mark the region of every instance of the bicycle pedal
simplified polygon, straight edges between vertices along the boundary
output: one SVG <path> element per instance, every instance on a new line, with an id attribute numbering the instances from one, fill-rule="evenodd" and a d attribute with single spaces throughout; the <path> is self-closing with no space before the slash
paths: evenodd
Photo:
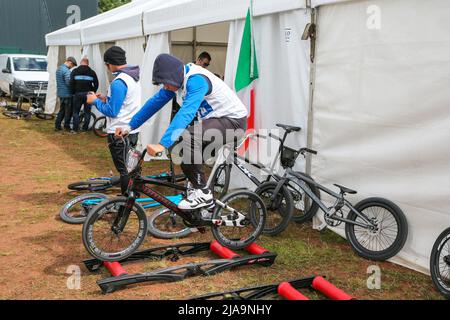
<path id="1" fill-rule="evenodd" d="M 199 233 L 200 232 L 201 234 L 205 234 L 206 232 L 206 228 L 202 227 L 198 227 L 197 229 Z"/>

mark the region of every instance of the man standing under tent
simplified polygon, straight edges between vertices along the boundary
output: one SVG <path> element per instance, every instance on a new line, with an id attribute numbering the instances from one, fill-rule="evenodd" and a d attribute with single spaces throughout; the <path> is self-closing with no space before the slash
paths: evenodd
<path id="1" fill-rule="evenodd" d="M 211 63 L 212 59 L 210 54 L 209 53 L 205 51 L 206 52 L 202 52 L 198 57 L 195 64 L 204 68 L 208 68 Z"/>
<path id="2" fill-rule="evenodd" d="M 70 124 L 72 113 L 72 95 L 70 87 L 70 83 L 71 69 L 78 65 L 74 57 L 68 57 L 64 63 L 57 69 L 56 73 L 57 95 L 59 99 L 60 103 L 60 109 L 56 118 L 55 127 L 55 131 L 61 131 L 62 129 L 61 125 L 64 119 L 64 127 L 67 131 L 71 131 Z"/>
<path id="3" fill-rule="evenodd" d="M 95 72 L 89 66 L 89 61 L 85 56 L 80 62 L 80 66 L 71 72 L 71 89 L 73 96 L 73 131 L 78 132 L 79 129 L 80 115 L 81 108 L 84 104 L 84 122 L 82 130 L 84 132 L 88 131 L 91 118 L 91 105 L 86 103 L 87 95 L 90 92 L 97 92 L 99 85 L 98 77 Z"/>
<path id="4" fill-rule="evenodd" d="M 120 175 L 121 190 L 124 195 L 127 189 L 129 180 L 125 158 L 129 147 L 136 147 L 138 140 L 139 129 L 131 130 L 129 136 L 125 139 L 119 138 L 114 135 L 116 129 L 126 126 L 140 109 L 141 103 L 140 70 L 138 66 L 127 66 L 126 53 L 121 47 L 113 46 L 104 53 L 104 61 L 108 69 L 115 77 L 110 86 L 108 96 L 106 97 L 92 92 L 87 95 L 86 104 L 95 105 L 98 110 L 107 117 L 107 127 L 109 148 L 116 168 Z"/>
<path id="5" fill-rule="evenodd" d="M 221 80 L 205 69 L 192 63 L 185 65 L 177 58 L 168 54 L 161 54 L 155 60 L 153 72 L 153 84 L 163 86 L 143 107 L 131 120 L 129 124 L 116 132 L 116 136 L 122 136 L 134 131 L 142 125 L 178 94 L 182 95 L 184 101 L 182 107 L 173 120 L 158 144 L 146 146 L 148 152 L 151 157 L 172 147 L 179 138 L 183 135 L 183 159 L 181 167 L 193 187 L 188 192 L 187 198 L 179 202 L 179 208 L 185 210 L 192 210 L 203 207 L 210 206 L 213 202 L 212 193 L 207 186 L 203 166 L 205 158 L 203 154 L 206 149 L 213 152 L 212 147 L 216 150 L 225 144 L 233 142 L 236 137 L 242 137 L 246 129 L 247 110 L 234 92 Z M 199 121 L 190 126 L 189 125 L 197 114 Z"/>

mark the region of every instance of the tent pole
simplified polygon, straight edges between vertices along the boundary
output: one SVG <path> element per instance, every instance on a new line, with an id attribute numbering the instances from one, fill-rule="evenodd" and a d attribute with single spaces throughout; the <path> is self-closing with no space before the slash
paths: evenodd
<path id="1" fill-rule="evenodd" d="M 197 44 L 197 27 L 193 27 L 193 46 L 192 61 L 196 61 Z"/>
<path id="2" fill-rule="evenodd" d="M 314 121 L 314 111 L 313 106 L 315 83 L 315 73 L 316 75 L 315 59 L 311 61 L 310 73 L 309 100 L 308 120 L 307 141 L 307 147 L 312 149 L 313 145 Z M 306 173 L 311 176 L 312 168 L 312 157 L 309 155 L 306 160 Z M 317 26 L 317 16 L 316 11 L 313 7 L 311 10 L 311 23 Z M 315 46 L 312 45 L 312 42 L 316 39 L 311 39 L 311 50 L 315 50 Z M 313 52 L 311 52 L 312 57 Z"/>

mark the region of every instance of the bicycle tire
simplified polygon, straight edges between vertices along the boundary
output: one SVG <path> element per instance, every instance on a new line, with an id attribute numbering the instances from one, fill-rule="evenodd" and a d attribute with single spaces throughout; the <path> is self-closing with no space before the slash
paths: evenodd
<path id="1" fill-rule="evenodd" d="M 224 163 L 220 165 L 215 170 L 211 179 L 210 186 L 211 192 L 212 190 L 215 199 L 220 199 L 226 195 L 228 191 L 230 182 L 231 169 L 232 165 Z"/>
<path id="2" fill-rule="evenodd" d="M 441 270 L 441 266 L 445 267 L 450 268 L 450 228 L 448 228 L 442 232 L 436 240 L 433 246 L 430 258 L 430 272 L 433 283 L 435 287 L 446 299 L 450 299 L 450 273 L 446 274 L 444 279 L 444 277 Z M 441 263 L 441 255 L 443 249 L 447 255 L 443 258 L 447 260 L 444 260 Z"/>
<path id="3" fill-rule="evenodd" d="M 126 259 L 134 253 L 144 241 L 147 233 L 147 218 L 144 210 L 140 204 L 136 203 L 131 207 L 137 218 L 137 233 L 132 243 L 122 250 L 116 251 L 106 250 L 106 248 L 100 248 L 97 244 L 96 239 L 96 235 L 94 235 L 95 226 L 98 221 L 103 218 L 107 211 L 113 208 L 120 208 L 125 206 L 127 201 L 126 197 L 119 197 L 101 203 L 92 209 L 86 219 L 83 225 L 82 234 L 83 245 L 90 255 L 101 261 L 114 262 Z M 101 238 L 112 240 L 113 235 L 111 226 L 107 229 L 111 232 L 103 237 L 99 236 Z M 130 230 L 130 221 L 128 220 L 125 230 Z M 110 218 L 109 220 L 114 220 L 114 218 Z M 127 239 L 130 237 L 123 237 Z"/>
<path id="4" fill-rule="evenodd" d="M 183 238 L 189 236 L 192 232 L 191 228 L 184 225 L 183 224 L 184 228 L 178 231 L 170 232 L 161 230 L 156 224 L 156 220 L 164 215 L 171 214 L 170 210 L 166 208 L 153 212 L 148 218 L 148 232 L 156 238 L 161 239 L 166 239 Z M 169 219 L 170 217 L 166 218 Z"/>
<path id="5" fill-rule="evenodd" d="M 240 236 L 229 237 L 222 232 L 228 228 L 236 228 L 235 226 L 231 227 L 224 225 L 214 225 L 211 230 L 214 237 L 221 245 L 234 250 L 238 250 L 243 249 L 251 244 L 258 239 L 258 238 L 262 233 L 264 229 L 267 213 L 265 205 L 263 201 L 256 193 L 245 190 L 238 190 L 224 196 L 221 200 L 224 204 L 229 204 L 234 199 L 246 198 L 251 200 L 254 205 L 252 205 L 250 211 L 253 211 L 248 215 L 252 217 L 248 221 L 248 225 L 252 225 L 255 229 L 250 235 L 245 237 Z M 213 220 L 222 220 L 221 211 L 223 210 L 220 206 L 216 205 L 213 212 L 212 217 Z M 256 222 L 254 217 L 256 217 L 255 210 L 257 209 L 259 216 Z"/>
<path id="6" fill-rule="evenodd" d="M 54 115 L 53 114 L 39 113 L 35 113 L 36 117 L 42 120 L 52 120 L 54 119 Z"/>
<path id="7" fill-rule="evenodd" d="M 72 183 L 68 185 L 68 189 L 75 191 L 96 191 L 105 190 L 113 187 L 113 185 L 110 180 L 96 180 L 94 181 L 83 181 Z"/>
<path id="8" fill-rule="evenodd" d="M 294 207 L 292 195 L 290 191 L 284 186 L 279 191 L 275 199 L 275 203 L 270 200 L 279 183 L 270 181 L 262 184 L 257 188 L 255 192 L 265 203 L 267 211 L 265 227 L 264 226 L 263 234 L 273 236 L 280 234 L 287 228 L 292 218 Z M 281 216 L 281 220 L 277 218 Z M 272 221 L 276 221 L 273 224 Z"/>
<path id="9" fill-rule="evenodd" d="M 88 131 L 93 129 L 94 127 L 95 122 L 97 119 L 96 115 L 95 114 L 91 112 L 91 117 L 90 122 L 88 126 Z M 85 116 L 85 112 L 83 110 L 80 114 L 79 119 L 80 119 L 79 123 L 79 127 L 82 128 L 84 127 Z"/>
<path id="10" fill-rule="evenodd" d="M 401 209 L 395 204 L 387 199 L 379 198 L 368 198 L 361 201 L 353 207 L 358 211 L 361 212 L 371 207 L 376 207 L 384 209 L 392 215 L 397 225 L 397 233 L 393 242 L 386 249 L 380 250 L 371 250 L 360 243 L 355 233 L 355 225 L 348 223 L 345 226 L 346 237 L 354 251 L 360 256 L 367 259 L 375 261 L 384 261 L 396 255 L 403 247 L 406 241 L 408 233 L 408 226 L 406 218 Z M 349 220 L 356 221 L 358 217 L 355 212 L 350 211 L 346 218 Z M 362 235 L 365 236 L 364 232 L 368 233 L 367 237 L 374 237 L 375 232 L 369 231 L 361 231 Z M 387 217 L 383 214 L 383 218 Z M 380 224 L 383 225 L 383 220 Z"/>
<path id="11" fill-rule="evenodd" d="M 105 131 L 107 122 L 106 117 L 103 116 L 96 119 L 93 126 L 93 130 L 95 135 L 101 138 L 104 138 L 108 136 L 107 132 Z"/>
<path id="12" fill-rule="evenodd" d="M 3 115 L 9 118 L 16 119 L 18 120 L 27 117 L 29 114 L 29 112 L 21 110 L 16 110 L 12 111 L 3 111 Z"/>
<path id="13" fill-rule="evenodd" d="M 72 208 L 81 202 L 88 200 L 99 199 L 107 199 L 106 195 L 98 193 L 94 193 L 92 194 L 87 194 L 76 197 L 72 199 L 65 204 L 63 206 L 60 210 L 59 215 L 61 219 L 65 222 L 69 224 L 81 224 L 85 221 L 88 214 L 90 210 L 94 206 L 87 208 L 83 208 L 84 212 L 80 212 L 80 217 L 73 217 L 70 213 L 70 209 Z"/>

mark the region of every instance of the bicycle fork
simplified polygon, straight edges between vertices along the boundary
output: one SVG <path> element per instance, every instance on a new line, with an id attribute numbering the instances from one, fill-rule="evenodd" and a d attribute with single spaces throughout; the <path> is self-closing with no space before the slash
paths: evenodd
<path id="1" fill-rule="evenodd" d="M 127 198 L 126 204 L 119 207 L 118 213 L 112 225 L 111 230 L 117 235 L 121 234 L 123 231 L 128 221 L 130 214 L 131 211 L 136 201 L 136 197 L 134 193 L 135 192 L 130 192 L 130 194 Z"/>

